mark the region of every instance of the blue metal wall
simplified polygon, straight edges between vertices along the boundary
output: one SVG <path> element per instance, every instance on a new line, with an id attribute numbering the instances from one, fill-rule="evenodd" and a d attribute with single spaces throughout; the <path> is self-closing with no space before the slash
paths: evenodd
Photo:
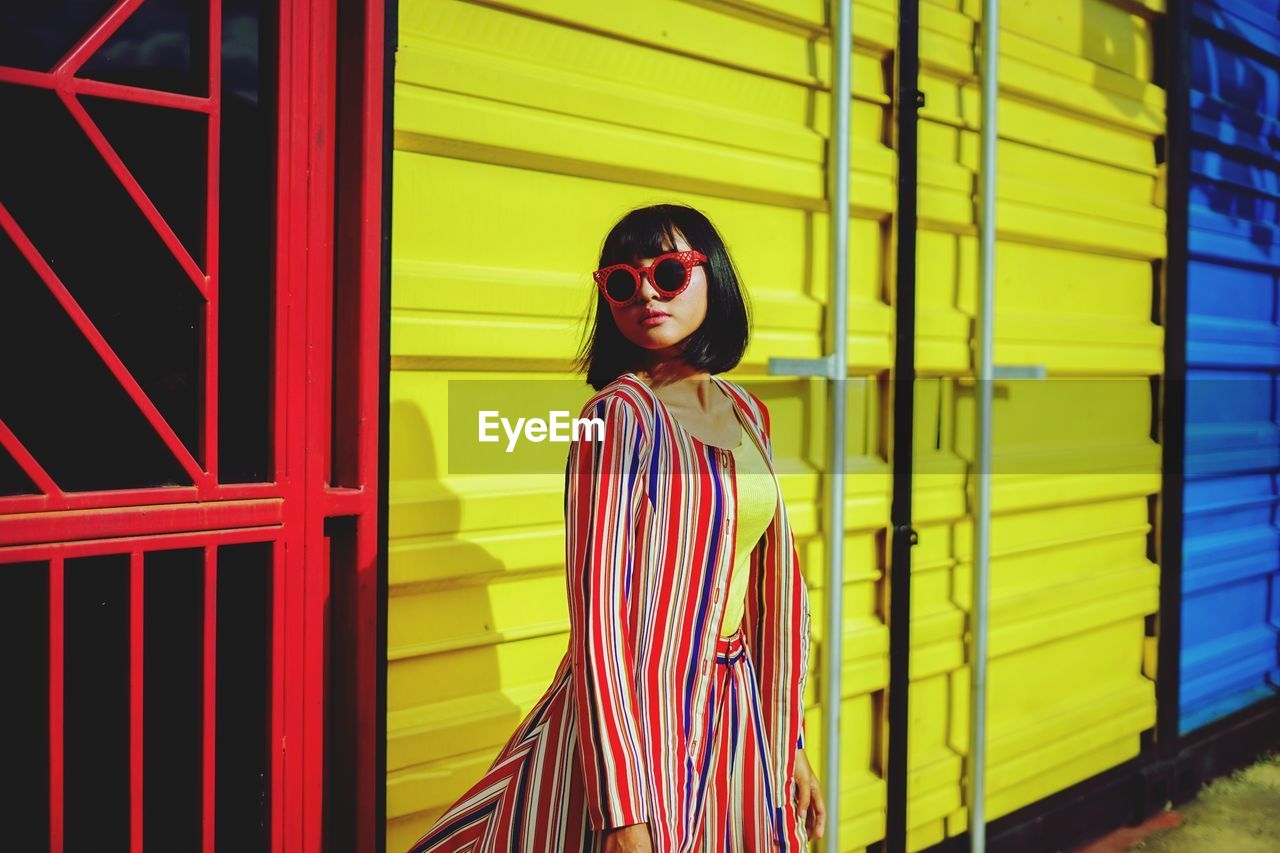
<path id="1" fill-rule="evenodd" d="M 1197 0 L 1193 7 L 1192 155 L 1189 208 L 1188 365 L 1180 729 L 1184 734 L 1280 691 L 1280 528 L 1275 517 L 1280 496 L 1280 244 L 1280 121 L 1280 0 Z"/>

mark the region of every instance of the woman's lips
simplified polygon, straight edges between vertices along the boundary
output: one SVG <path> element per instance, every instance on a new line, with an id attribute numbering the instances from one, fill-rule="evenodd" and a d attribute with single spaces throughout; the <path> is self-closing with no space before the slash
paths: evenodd
<path id="1" fill-rule="evenodd" d="M 656 326 L 668 319 L 670 315 L 663 313 L 658 313 L 656 314 L 646 315 L 641 320 L 641 325 L 647 328 Z"/>

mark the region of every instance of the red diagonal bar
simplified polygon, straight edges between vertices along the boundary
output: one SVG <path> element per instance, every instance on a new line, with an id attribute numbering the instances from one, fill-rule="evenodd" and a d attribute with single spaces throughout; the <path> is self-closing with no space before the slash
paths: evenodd
<path id="1" fill-rule="evenodd" d="M 0 202 L 0 225 L 34 269 L 85 338 L 90 344 L 195 484 L 200 483 L 206 478 L 200 466 L 108 343 L 13 218 L 5 206 Z"/>
<path id="2" fill-rule="evenodd" d="M 142 853 L 143 841 L 144 691 L 144 571 L 143 553 L 136 549 L 130 552 L 130 673 L 129 682 L 130 732 L 129 737 L 130 755 L 130 853 Z"/>
<path id="3" fill-rule="evenodd" d="M 0 65 L 0 82 L 9 83 L 51 90 L 70 91 L 75 93 L 181 110 L 208 114 L 212 108 L 209 98 L 162 91 L 77 77 L 59 78 L 48 72 L 40 72 Z"/>
<path id="4" fill-rule="evenodd" d="M 58 95 L 116 177 L 189 277 L 201 295 L 207 299 L 208 279 L 139 184 L 73 93 L 59 89 Z"/>
<path id="5" fill-rule="evenodd" d="M 53 555 L 49 561 L 49 683 L 48 695 L 49 707 L 49 743 L 50 853 L 63 853 L 64 793 L 64 561 L 60 555 Z"/>
<path id="6" fill-rule="evenodd" d="M 141 4 L 144 0 L 119 0 L 71 49 L 58 63 L 51 72 L 56 76 L 72 76 L 106 41 Z"/>
<path id="7" fill-rule="evenodd" d="M 7 450 L 27 476 L 41 492 L 47 495 L 62 497 L 62 492 L 51 477 L 3 421 L 0 421 L 0 445 Z"/>
<path id="8" fill-rule="evenodd" d="M 205 376 L 204 420 L 202 457 L 212 486 L 218 481 L 219 367 L 219 261 L 221 76 L 221 0 L 209 0 L 209 63 L 208 72 L 210 103 L 211 108 L 207 119 L 206 222 L 205 264 L 207 276 L 206 302 L 204 307 L 205 355 L 203 361 Z"/>

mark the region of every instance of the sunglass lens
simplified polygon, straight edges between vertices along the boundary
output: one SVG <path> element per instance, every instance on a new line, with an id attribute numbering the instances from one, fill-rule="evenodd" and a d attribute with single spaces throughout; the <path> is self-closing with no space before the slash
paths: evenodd
<path id="1" fill-rule="evenodd" d="M 667 292 L 678 290 L 684 283 L 686 272 L 685 268 L 679 261 L 672 259 L 667 259 L 660 262 L 653 270 L 653 279 L 658 288 Z"/>
<path id="2" fill-rule="evenodd" d="M 625 270 L 619 269 L 610 273 L 605 282 L 605 288 L 610 298 L 619 301 L 626 301 L 632 298 L 636 289 L 636 279 L 631 273 Z"/>

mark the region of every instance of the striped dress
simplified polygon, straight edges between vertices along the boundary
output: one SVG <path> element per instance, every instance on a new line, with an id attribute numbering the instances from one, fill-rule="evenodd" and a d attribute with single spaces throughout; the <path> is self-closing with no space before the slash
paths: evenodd
<path id="1" fill-rule="evenodd" d="M 744 611 L 738 632 L 720 637 L 734 552 L 737 514 L 732 451 L 706 444 L 685 430 L 640 377 L 627 372 L 604 387 L 585 404 L 580 417 L 598 417 L 605 423 L 604 440 L 579 440 L 570 444 L 565 489 L 566 581 L 570 621 L 569 645 L 548 687 L 485 772 L 411 848 L 411 853 L 450 851 L 519 851 L 602 850 L 607 828 L 647 822 L 656 851 L 803 850 L 806 842 L 793 797 L 796 747 L 803 746 L 803 697 L 809 657 L 810 604 L 782 495 L 773 519 L 752 552 Z M 768 410 L 758 398 L 735 383 L 712 376 L 732 402 L 747 440 L 756 441 L 774 478 Z"/>

